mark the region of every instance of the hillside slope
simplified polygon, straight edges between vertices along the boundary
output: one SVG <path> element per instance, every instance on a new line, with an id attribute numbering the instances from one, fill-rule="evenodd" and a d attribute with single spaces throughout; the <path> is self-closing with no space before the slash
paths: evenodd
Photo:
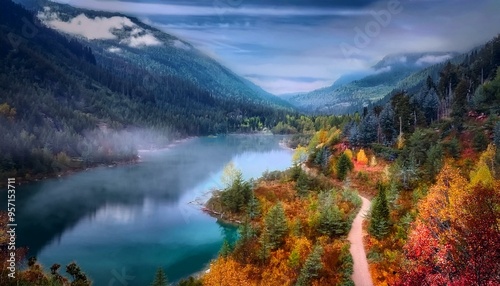
<path id="1" fill-rule="evenodd" d="M 90 18 L 99 20 L 102 27 L 117 19 L 119 27 L 108 31 L 107 39 L 75 38 L 45 26 L 40 19 L 50 27 L 49 21 L 55 17 L 70 19 L 71 15 L 57 12 L 53 7 L 44 10 L 49 14 L 35 14 L 10 1 L 3 1 L 0 17 L 0 130 L 3 136 L 0 142 L 0 177 L 15 176 L 31 176 L 35 174 L 50 174 L 74 168 L 135 158 L 137 148 L 164 145 L 168 140 L 188 136 L 251 131 L 273 126 L 291 110 L 274 97 L 261 91 L 191 46 L 187 43 L 143 24 L 131 18 L 103 13 L 98 16 L 81 16 L 75 21 L 85 21 Z M 57 27 L 64 29 L 68 25 L 61 21 Z M 70 6 L 62 6 L 61 10 L 70 11 Z"/>
<path id="2" fill-rule="evenodd" d="M 333 113 L 338 114 L 351 113 L 357 111 L 363 106 L 375 101 L 379 100 L 396 89 L 400 89 L 407 84 L 406 78 L 430 66 L 435 63 L 451 59 L 457 54 L 453 53 L 414 53 L 412 54 L 398 54 L 386 56 L 385 58 L 372 67 L 375 72 L 360 79 L 349 82 L 342 78 L 339 83 L 335 83 L 331 86 L 316 90 L 309 93 L 290 96 L 285 98 L 292 104 L 297 107 L 309 112 L 321 114 L 326 114 Z M 426 77 L 422 78 L 425 82 Z"/>

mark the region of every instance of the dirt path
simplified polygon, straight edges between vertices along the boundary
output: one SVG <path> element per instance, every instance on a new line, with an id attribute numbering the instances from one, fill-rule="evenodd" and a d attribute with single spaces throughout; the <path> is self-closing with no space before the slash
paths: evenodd
<path id="1" fill-rule="evenodd" d="M 373 285 L 369 269 L 363 242 L 363 236 L 362 225 L 364 218 L 364 216 L 368 211 L 370 207 L 370 201 L 365 198 L 360 196 L 362 200 L 362 205 L 361 209 L 355 218 L 352 224 L 352 227 L 348 235 L 348 239 L 351 244 L 350 247 L 350 251 L 353 258 L 354 265 L 353 266 L 354 269 L 352 277 L 351 275 L 353 281 L 356 286 L 371 286 Z"/>

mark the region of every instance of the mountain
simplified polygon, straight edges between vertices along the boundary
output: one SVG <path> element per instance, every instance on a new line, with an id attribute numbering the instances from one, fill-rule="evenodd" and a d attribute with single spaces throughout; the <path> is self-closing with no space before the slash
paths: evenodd
<path id="1" fill-rule="evenodd" d="M 124 64 L 137 66 L 146 70 L 150 78 L 155 81 L 164 74 L 183 78 L 206 90 L 216 97 L 233 98 L 265 104 L 270 104 L 280 107 L 290 108 L 289 104 L 259 88 L 193 47 L 190 43 L 145 24 L 134 18 L 115 13 L 108 13 L 78 9 L 67 5 L 63 5 L 52 2 L 46 2 L 37 16 L 45 25 L 77 38 L 83 43 L 91 47 L 98 61 L 104 66 L 114 67 L 117 56 Z"/>
<path id="2" fill-rule="evenodd" d="M 64 5 L 49 3 L 41 10 L 34 13 L 10 1 L 3 0 L 0 15 L 0 131 L 0 177 L 51 174 L 70 169 L 134 159 L 138 148 L 164 145 L 170 140 L 180 137 L 235 132 L 243 132 L 271 128 L 293 110 L 284 101 L 265 92 L 194 48 L 187 42 L 142 23 L 136 19 L 119 14 L 80 10 Z"/>
<path id="3" fill-rule="evenodd" d="M 420 53 L 398 54 L 388 55 L 372 67 L 374 71 L 370 74 L 359 79 L 348 82 L 348 78 L 356 78 L 356 74 L 342 77 L 331 86 L 323 88 L 304 94 L 300 94 L 283 98 L 296 107 L 309 112 L 322 114 L 333 113 L 340 114 L 358 111 L 361 107 L 383 98 L 394 90 L 400 87 L 402 81 L 409 76 L 434 64 L 448 60 L 456 56 L 456 53 L 450 52 L 446 53 Z"/>

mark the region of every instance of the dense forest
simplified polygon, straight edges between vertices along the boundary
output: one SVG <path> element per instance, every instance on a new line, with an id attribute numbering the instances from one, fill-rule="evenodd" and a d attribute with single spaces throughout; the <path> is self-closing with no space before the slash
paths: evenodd
<path id="1" fill-rule="evenodd" d="M 274 132 L 295 134 L 289 142 L 295 149 L 295 166 L 284 173 L 276 172 L 265 174 L 261 180 L 251 184 L 240 181 L 215 194 L 207 207 L 226 218 L 241 222 L 241 239 L 235 246 L 224 245 L 219 258 L 211 264 L 211 272 L 202 278 L 204 285 L 354 285 L 350 279 L 349 254 L 341 251 L 346 244 L 345 229 L 351 221 L 342 219 L 356 211 L 356 191 L 372 201 L 365 228 L 368 236 L 364 238 L 373 284 L 379 285 L 500 285 L 500 228 L 500 148 L 500 36 L 479 49 L 463 56 L 463 61 L 457 64 L 447 63 L 443 65 L 437 83 L 429 76 L 425 85 L 415 93 L 399 92 L 390 98 L 353 116 L 288 117 L 276 126 Z M 277 246 L 269 242 L 269 236 L 287 238 Z M 264 206 L 259 219 L 253 215 L 256 206 Z M 270 251 L 267 261 L 258 255 Z M 250 256 L 245 249 L 253 249 Z M 253 239 L 246 239 L 250 232 Z M 308 246 L 303 254 L 304 244 Z"/>
<path id="2" fill-rule="evenodd" d="M 220 93 L 226 91 L 209 89 L 204 85 L 197 85 L 179 75 L 153 74 L 141 65 L 127 62 L 119 57 L 97 56 L 93 49 L 80 41 L 62 34 L 43 25 L 33 13 L 9 1 L 3 1 L 3 8 L 0 12 L 0 128 L 0 179 L 8 177 L 20 177 L 32 179 L 73 169 L 96 165 L 135 160 L 138 148 L 147 148 L 164 146 L 174 139 L 191 136 L 236 132 L 250 132 L 272 127 L 292 110 L 287 107 L 269 103 L 266 98 L 260 99 L 253 91 L 256 87 L 250 86 L 245 89 L 246 94 L 232 95 Z"/>

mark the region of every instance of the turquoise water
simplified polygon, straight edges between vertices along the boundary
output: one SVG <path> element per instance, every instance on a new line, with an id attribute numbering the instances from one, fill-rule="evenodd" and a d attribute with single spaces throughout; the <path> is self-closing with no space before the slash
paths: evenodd
<path id="1" fill-rule="evenodd" d="M 260 135 L 233 135 L 215 138 L 195 138 L 163 150 L 140 153 L 141 164 L 110 168 L 104 167 L 93 169 L 62 178 L 49 180 L 19 187 L 17 199 L 18 245 L 27 245 L 31 255 L 36 257 L 47 269 L 54 263 L 65 265 L 72 261 L 76 261 L 96 285 L 150 285 L 157 267 L 163 267 L 171 282 L 190 275 L 204 269 L 211 260 L 216 257 L 224 239 L 235 241 L 238 231 L 232 226 L 224 225 L 199 210 L 200 206 L 189 202 L 205 200 L 209 197 L 208 190 L 220 187 L 220 176 L 225 165 L 231 161 L 242 171 L 245 178 L 258 177 L 266 170 L 283 170 L 291 165 L 291 151 L 281 148 L 278 143 L 283 137 Z"/>

